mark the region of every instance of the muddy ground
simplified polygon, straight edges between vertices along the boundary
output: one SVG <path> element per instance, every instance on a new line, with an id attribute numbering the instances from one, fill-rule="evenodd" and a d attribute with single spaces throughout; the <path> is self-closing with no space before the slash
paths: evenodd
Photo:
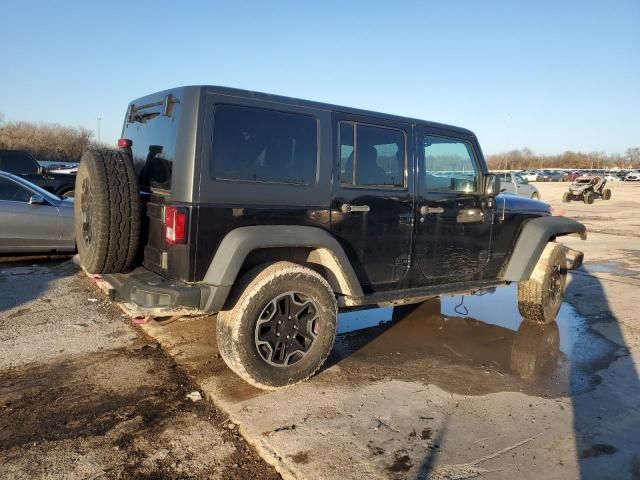
<path id="1" fill-rule="evenodd" d="M 413 307 L 362 311 L 339 316 L 340 334 L 331 357 L 320 373 L 305 383 L 281 391 L 263 392 L 248 386 L 227 369 L 216 351 L 214 317 L 187 319 L 164 326 L 144 325 L 145 335 L 131 328 L 69 261 L 0 266 L 0 373 L 0 478 L 273 478 L 276 474 L 245 445 L 238 433 L 285 478 L 316 479 L 414 478 L 557 479 L 640 479 L 640 378 L 640 325 L 637 314 L 640 294 L 640 185 L 614 184 L 612 201 L 587 204 L 559 202 L 566 184 L 539 184 L 543 199 L 550 200 L 557 214 L 573 216 L 588 224 L 589 240 L 567 239 L 567 243 L 586 252 L 585 266 L 570 275 L 566 300 L 555 323 L 543 327 L 524 322 L 517 311 L 513 286 L 479 296 L 445 297 Z M 184 395 L 196 389 L 212 400 L 219 411 L 206 402 L 191 403 Z M 232 430 L 225 428 L 228 417 L 234 422 Z"/>
<path id="2" fill-rule="evenodd" d="M 4 260 L 0 265 L 0 346 L 0 479 L 64 478 L 69 479 L 132 479 L 225 478 L 230 479 L 281 478 L 240 437 L 233 423 L 207 400 L 193 402 L 185 396 L 199 389 L 178 364 L 161 350 L 156 342 L 128 325 L 120 310 L 108 303 L 66 257 L 53 260 L 37 259 L 21 262 Z"/>

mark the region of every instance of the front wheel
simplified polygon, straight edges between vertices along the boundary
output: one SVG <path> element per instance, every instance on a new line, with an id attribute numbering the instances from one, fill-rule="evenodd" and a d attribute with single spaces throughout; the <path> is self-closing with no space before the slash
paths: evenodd
<path id="1" fill-rule="evenodd" d="M 603 199 L 606 200 L 610 200 L 611 198 L 611 190 L 609 189 L 605 189 L 603 193 Z"/>
<path id="2" fill-rule="evenodd" d="M 536 192 L 535 192 L 531 195 L 531 199 L 535 200 L 539 200 L 539 198 L 540 198 L 538 193 Z"/>
<path id="3" fill-rule="evenodd" d="M 318 371 L 328 356 L 333 346 L 337 328 L 337 303 L 330 285 L 320 274 L 304 266 L 288 262 L 277 262 L 258 266 L 245 274 L 234 288 L 225 309 L 217 315 L 217 341 L 220 353 L 229 368 L 247 382 L 261 389 L 274 389 L 291 385 L 305 380 Z"/>
<path id="4" fill-rule="evenodd" d="M 546 324 L 554 321 L 559 310 L 563 299 L 566 281 L 567 267 L 566 257 L 564 247 L 550 241 L 545 247 L 529 279 L 518 283 L 518 307 L 521 314 L 526 320 Z"/>
<path id="5" fill-rule="evenodd" d="M 593 204 L 594 200 L 594 194 L 591 192 L 587 192 L 589 193 L 584 194 L 583 200 L 585 204 Z"/>
<path id="6" fill-rule="evenodd" d="M 570 192 L 565 192 L 562 199 L 563 203 L 570 203 L 572 198 L 572 196 Z"/>

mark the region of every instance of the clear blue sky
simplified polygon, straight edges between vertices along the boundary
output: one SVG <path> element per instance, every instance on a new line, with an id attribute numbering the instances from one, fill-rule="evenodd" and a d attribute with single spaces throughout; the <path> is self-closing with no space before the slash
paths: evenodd
<path id="1" fill-rule="evenodd" d="M 168 87 L 191 84 L 218 84 L 328 102 L 460 125 L 476 131 L 486 154 L 527 146 L 541 153 L 558 153 L 568 149 L 587 151 L 623 152 L 627 147 L 640 146 L 640 0 L 600 1 L 485 1 L 359 2 L 351 1 L 119 2 L 6 0 L 0 8 L 0 110 L 7 121 L 20 120 L 54 122 L 97 130 L 97 116 L 102 117 L 102 139 L 111 142 L 118 138 L 126 105 L 131 99 Z"/>

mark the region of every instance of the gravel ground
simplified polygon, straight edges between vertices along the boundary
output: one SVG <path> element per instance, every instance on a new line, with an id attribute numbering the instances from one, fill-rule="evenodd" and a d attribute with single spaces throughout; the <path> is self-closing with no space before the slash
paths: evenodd
<path id="1" fill-rule="evenodd" d="M 0 264 L 0 345 L 0 479 L 84 479 L 179 478 L 276 479 L 280 476 L 261 460 L 239 435 L 236 427 L 207 400 L 193 402 L 185 396 L 198 388 L 173 360 L 164 354 L 155 342 L 129 325 L 119 309 L 110 304 L 68 258 L 40 258 L 23 261 L 4 258 Z"/>

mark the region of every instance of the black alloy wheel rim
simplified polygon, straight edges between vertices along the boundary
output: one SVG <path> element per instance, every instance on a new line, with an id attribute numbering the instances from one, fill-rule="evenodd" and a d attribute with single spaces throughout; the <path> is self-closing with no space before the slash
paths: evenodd
<path id="1" fill-rule="evenodd" d="M 300 361 L 308 354 L 318 335 L 320 326 L 319 309 L 317 304 L 307 296 L 299 292 L 286 292 L 271 300 L 263 309 L 257 321 L 255 329 L 255 346 L 261 358 L 269 365 L 279 367 L 285 367 L 290 366 Z"/>
<path id="2" fill-rule="evenodd" d="M 83 244 L 88 248 L 91 244 L 92 238 L 91 212 L 92 200 L 92 196 L 91 187 L 88 179 L 84 179 L 82 185 L 82 193 L 80 202 L 81 216 L 81 228 Z"/>

